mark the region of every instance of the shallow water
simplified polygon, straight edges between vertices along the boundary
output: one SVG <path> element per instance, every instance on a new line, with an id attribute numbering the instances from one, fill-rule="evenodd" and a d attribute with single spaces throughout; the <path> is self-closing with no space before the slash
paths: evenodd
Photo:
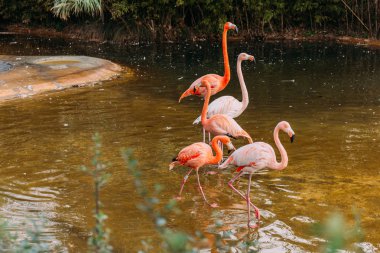
<path id="1" fill-rule="evenodd" d="M 168 164 L 181 148 L 202 139 L 200 127 L 191 124 L 201 110 L 202 102 L 199 98 L 191 97 L 178 104 L 179 96 L 195 78 L 206 73 L 222 73 L 223 63 L 219 45 L 209 43 L 177 45 L 139 45 L 125 47 L 7 35 L 0 37 L 0 54 L 31 55 L 85 55 L 105 58 L 133 68 L 136 76 L 132 79 L 124 77 L 95 86 L 62 91 L 4 103 L 0 107 L 0 215 L 8 219 L 13 231 L 23 230 L 22 223 L 28 220 L 45 220 L 43 239 L 61 244 L 71 252 L 85 252 L 87 237 L 94 223 L 92 218 L 93 200 L 91 179 L 78 170 L 80 164 L 90 165 L 92 141 L 91 135 L 97 131 L 102 135 L 104 159 L 112 163 L 110 181 L 101 192 L 105 213 L 110 217 L 106 224 L 111 230 L 112 244 L 117 252 L 137 251 L 142 248 L 140 241 L 150 239 L 155 243 L 158 238 L 149 219 L 135 207 L 140 200 L 133 186 L 133 180 L 125 168 L 119 152 L 122 147 L 134 148 L 145 183 L 151 189 L 157 182 L 165 187 L 159 198 L 164 202 L 175 196 L 186 171 L 184 167 L 168 172 Z M 274 126 L 281 120 L 289 121 L 298 138 L 292 145 L 284 135 L 280 136 L 288 152 L 289 166 L 283 171 L 267 171 L 254 176 L 251 199 L 261 210 L 263 218 L 259 231 L 250 235 L 259 241 L 260 252 L 298 252 L 318 250 L 322 242 L 310 232 L 311 223 L 323 220 L 329 213 L 339 210 L 352 224 L 354 207 L 360 214 L 366 236 L 361 246 L 369 251 L 375 247 L 380 248 L 379 213 L 380 172 L 379 168 L 380 146 L 380 51 L 353 46 L 319 43 L 314 44 L 300 43 L 231 43 L 229 48 L 232 78 L 229 86 L 218 95 L 232 95 L 240 99 L 241 95 L 236 76 L 235 59 L 242 50 L 255 55 L 257 63 L 243 62 L 243 70 L 250 97 L 250 103 L 247 109 L 236 121 L 252 135 L 254 141 L 264 141 L 274 145 L 272 134 Z M 195 175 L 191 177 L 185 188 L 184 199 L 178 204 L 183 214 L 170 216 L 170 226 L 189 232 L 213 230 L 216 219 L 224 221 L 223 229 L 237 229 L 239 237 L 246 235 L 246 205 L 227 186 L 232 170 L 214 175 L 203 174 L 201 178 L 207 197 L 221 206 L 214 211 L 204 204 L 197 189 Z M 241 179 L 236 186 L 243 191 L 247 188 L 247 179 Z M 236 141 L 235 146 L 245 145 L 244 141 Z"/>

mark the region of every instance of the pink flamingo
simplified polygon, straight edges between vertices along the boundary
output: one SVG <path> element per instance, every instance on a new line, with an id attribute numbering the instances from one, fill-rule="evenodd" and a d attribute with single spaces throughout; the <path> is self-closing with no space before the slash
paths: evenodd
<path id="1" fill-rule="evenodd" d="M 219 167 L 219 169 L 224 169 L 230 164 L 238 166 L 237 170 L 238 174 L 230 180 L 228 184 L 230 188 L 240 195 L 247 202 L 248 214 L 248 227 L 253 228 L 258 225 L 250 226 L 250 205 L 255 209 L 256 219 L 260 221 L 260 213 L 258 208 L 251 203 L 250 198 L 251 177 L 254 172 L 267 168 L 277 170 L 282 170 L 288 166 L 288 158 L 287 153 L 279 139 L 279 130 L 281 130 L 288 134 L 292 143 L 295 137 L 295 134 L 289 123 L 285 121 L 280 121 L 274 129 L 274 137 L 275 143 L 280 152 L 281 158 L 281 162 L 277 162 L 274 149 L 268 144 L 263 142 L 257 142 L 243 146 L 237 150 L 223 163 Z M 245 196 L 233 186 L 233 182 L 244 174 L 249 174 L 249 179 L 247 192 Z"/>
<path id="2" fill-rule="evenodd" d="M 241 53 L 238 57 L 237 64 L 237 72 L 242 93 L 242 102 L 231 96 L 223 96 L 216 99 L 209 105 L 207 113 L 207 119 L 214 115 L 219 114 L 224 114 L 230 116 L 231 118 L 235 118 L 241 115 L 243 111 L 247 108 L 249 101 L 248 93 L 242 73 L 241 66 L 242 61 L 246 60 L 255 61 L 254 56 L 249 55 L 245 53 Z M 197 124 L 202 120 L 200 115 L 192 124 Z M 205 131 L 203 131 L 203 140 L 205 143 Z"/>
<path id="3" fill-rule="evenodd" d="M 234 119 L 227 115 L 222 114 L 218 114 L 214 115 L 208 119 L 206 115 L 208 110 L 208 106 L 211 94 L 211 89 L 210 84 L 208 80 L 204 79 L 199 86 L 199 84 L 194 88 L 197 88 L 197 86 L 206 88 L 206 94 L 201 116 L 201 122 L 205 131 L 209 132 L 215 136 L 220 135 L 225 135 L 234 138 L 242 137 L 247 138 L 249 143 L 253 142 L 249 134 L 240 127 L 240 126 Z"/>
<path id="4" fill-rule="evenodd" d="M 171 170 L 177 165 L 183 165 L 191 168 L 186 175 L 183 180 L 180 190 L 178 198 L 180 198 L 185 184 L 189 176 L 194 169 L 196 172 L 198 183 L 199 188 L 206 203 L 213 207 L 213 208 L 219 206 L 215 203 L 211 204 L 207 201 L 200 182 L 198 170 L 201 167 L 208 164 L 217 164 L 221 161 L 222 157 L 222 152 L 218 144 L 219 140 L 220 141 L 227 146 L 229 150 L 236 150 L 227 136 L 215 136 L 210 144 L 215 151 L 216 155 L 214 157 L 211 147 L 203 142 L 198 142 L 190 145 L 182 149 L 177 156 L 169 166 L 169 170 Z"/>
<path id="5" fill-rule="evenodd" d="M 227 48 L 227 30 L 233 29 L 238 32 L 237 26 L 229 22 L 225 22 L 222 38 L 222 49 L 224 61 L 224 70 L 225 72 L 223 77 L 219 75 L 215 74 L 208 74 L 201 77 L 194 81 L 187 90 L 183 93 L 179 99 L 179 102 L 184 98 L 191 95 L 204 96 L 206 95 L 206 89 L 202 88 L 203 89 L 195 89 L 196 85 L 201 83 L 202 80 L 205 79 L 209 80 L 211 87 L 211 96 L 222 90 L 226 87 L 230 80 L 230 69 Z"/>

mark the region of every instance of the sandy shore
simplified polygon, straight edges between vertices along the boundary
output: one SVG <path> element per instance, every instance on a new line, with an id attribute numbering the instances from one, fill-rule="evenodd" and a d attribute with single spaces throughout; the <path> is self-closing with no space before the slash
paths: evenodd
<path id="1" fill-rule="evenodd" d="M 0 55 L 0 101 L 19 98 L 23 98 L 44 92 L 66 89 L 67 88 L 87 85 L 111 79 L 119 75 L 122 70 L 122 67 L 107 60 L 92 57 L 82 56 L 14 56 Z"/>

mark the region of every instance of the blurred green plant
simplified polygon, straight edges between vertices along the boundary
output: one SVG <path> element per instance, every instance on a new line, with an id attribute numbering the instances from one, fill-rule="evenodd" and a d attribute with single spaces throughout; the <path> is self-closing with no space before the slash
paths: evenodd
<path id="1" fill-rule="evenodd" d="M 101 152 L 101 147 L 102 147 L 100 135 L 97 132 L 92 139 L 94 143 L 94 155 L 92 159 L 92 169 L 85 166 L 81 166 L 81 170 L 89 175 L 93 178 L 94 184 L 94 194 L 95 206 L 94 215 L 96 222 L 95 228 L 94 228 L 91 236 L 88 240 L 88 244 L 90 248 L 90 252 L 103 253 L 107 253 L 112 252 L 112 247 L 109 243 L 110 231 L 105 226 L 105 221 L 108 217 L 101 210 L 102 204 L 100 200 L 100 189 L 105 185 L 111 175 L 107 172 L 108 164 L 107 164 L 101 160 L 102 153 Z"/>
<path id="2" fill-rule="evenodd" d="M 20 239 L 18 234 L 9 232 L 9 224 L 5 221 L 2 220 L 0 223 L 0 252 L 23 253 L 28 253 L 51 252 L 64 252 L 63 248 L 59 245 L 54 245 L 48 241 L 43 241 L 41 238 L 44 228 L 44 224 L 46 223 L 45 218 L 41 217 L 39 222 L 31 219 L 27 221 L 28 222 L 22 225 L 27 228 L 25 228 L 25 232 L 22 239 Z"/>
<path id="3" fill-rule="evenodd" d="M 142 198 L 142 203 L 138 204 L 138 208 L 149 216 L 153 223 L 157 232 L 161 237 L 163 242 L 162 249 L 166 252 L 178 253 L 183 252 L 197 252 L 197 249 L 193 246 L 195 238 L 186 233 L 177 231 L 168 227 L 166 216 L 167 215 L 172 212 L 179 214 L 180 210 L 176 206 L 176 200 L 172 199 L 165 204 L 163 208 L 159 207 L 160 201 L 158 196 L 162 190 L 162 186 L 158 184 L 155 184 L 153 196 L 150 195 L 141 178 L 141 171 L 137 169 L 137 161 L 134 157 L 131 149 L 122 149 L 122 156 L 128 170 L 134 179 L 134 185 L 138 195 Z M 150 243 L 144 241 L 145 248 Z"/>
<path id="4" fill-rule="evenodd" d="M 364 240 L 364 235 L 360 223 L 360 216 L 355 211 L 355 222 L 352 227 L 348 226 L 342 214 L 340 213 L 333 213 L 327 217 L 327 219 L 322 223 L 316 223 L 313 227 L 314 234 L 320 237 L 326 241 L 325 245 L 322 247 L 321 252 L 328 253 L 333 253 L 338 252 L 349 247 L 349 243 L 360 241 Z M 360 251 L 356 249 L 357 252 L 362 252 Z"/>

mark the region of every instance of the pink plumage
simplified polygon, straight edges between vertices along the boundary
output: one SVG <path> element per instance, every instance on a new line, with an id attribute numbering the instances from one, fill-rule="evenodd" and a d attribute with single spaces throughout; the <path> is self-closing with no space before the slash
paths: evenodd
<path id="1" fill-rule="evenodd" d="M 179 102 L 184 98 L 191 95 L 204 96 L 206 95 L 206 89 L 204 88 L 198 89 L 194 89 L 200 84 L 202 80 L 209 80 L 211 87 L 211 96 L 222 90 L 227 86 L 230 80 L 230 69 L 227 48 L 227 31 L 231 29 L 238 31 L 238 28 L 233 24 L 229 22 L 225 22 L 222 38 L 222 48 L 224 63 L 224 77 L 216 74 L 208 74 L 201 77 L 194 81 L 187 90 L 183 93 L 179 99 Z"/>
<path id="2" fill-rule="evenodd" d="M 241 115 L 247 107 L 249 103 L 248 91 L 247 90 L 244 79 L 241 69 L 241 62 L 245 60 L 255 61 L 254 57 L 245 53 L 241 53 L 238 57 L 237 64 L 237 72 L 242 93 L 242 102 L 241 102 L 232 96 L 223 96 L 216 99 L 211 103 L 209 104 L 207 113 L 207 117 L 209 118 L 214 115 L 218 114 L 222 114 L 232 117 L 230 118 L 235 118 Z M 197 124 L 202 121 L 200 115 L 192 124 Z M 209 81 L 211 86 L 211 92 L 213 87 L 213 83 Z M 206 92 L 205 87 L 201 92 Z M 197 83 L 201 82 L 200 78 L 198 82 Z"/>
<path id="3" fill-rule="evenodd" d="M 201 122 L 204 129 L 215 136 L 220 135 L 226 135 L 235 138 L 243 137 L 248 139 L 249 143 L 252 143 L 252 140 L 249 134 L 241 128 L 239 124 L 235 120 L 229 116 L 221 114 L 214 115 L 208 119 L 206 115 L 208 109 L 208 105 L 210 98 L 210 94 L 211 90 L 209 82 L 206 80 L 202 80 L 202 83 L 200 87 L 206 87 L 207 93 L 202 111 L 201 118 Z"/>
<path id="4" fill-rule="evenodd" d="M 227 136 L 217 136 L 213 138 L 211 144 L 212 148 L 207 144 L 200 142 L 195 143 L 183 148 L 173 160 L 173 161 L 169 166 L 169 170 L 173 169 L 177 165 L 182 165 L 190 168 L 182 183 L 178 198 L 180 198 L 185 184 L 189 176 L 194 169 L 197 175 L 198 185 L 204 199 L 206 203 L 215 208 L 218 204 L 209 204 L 205 196 L 202 188 L 200 182 L 198 171 L 202 166 L 209 164 L 216 164 L 221 161 L 222 157 L 222 153 L 221 149 L 218 145 L 219 141 L 228 147 L 229 150 L 233 150 L 235 149 Z M 217 155 L 213 156 L 212 147 L 215 151 Z"/>
<path id="5" fill-rule="evenodd" d="M 281 162 L 277 162 L 275 151 L 269 144 L 262 142 L 257 142 L 243 146 L 237 150 L 222 163 L 219 167 L 221 169 L 227 168 L 229 165 L 233 165 L 237 167 L 238 174 L 228 183 L 229 187 L 232 189 L 247 201 L 248 213 L 248 227 L 256 227 L 250 225 L 250 205 L 254 208 L 256 213 L 256 217 L 259 221 L 260 217 L 259 209 L 251 203 L 249 195 L 251 182 L 251 178 L 253 173 L 262 169 L 267 168 L 277 170 L 281 170 L 287 167 L 288 163 L 288 157 L 285 149 L 279 139 L 279 131 L 281 130 L 289 135 L 291 142 L 294 140 L 295 134 L 289 123 L 285 121 L 281 121 L 274 129 L 274 139 L 281 156 Z M 233 186 L 233 182 L 244 174 L 249 174 L 249 181 L 247 195 L 245 196 Z"/>

